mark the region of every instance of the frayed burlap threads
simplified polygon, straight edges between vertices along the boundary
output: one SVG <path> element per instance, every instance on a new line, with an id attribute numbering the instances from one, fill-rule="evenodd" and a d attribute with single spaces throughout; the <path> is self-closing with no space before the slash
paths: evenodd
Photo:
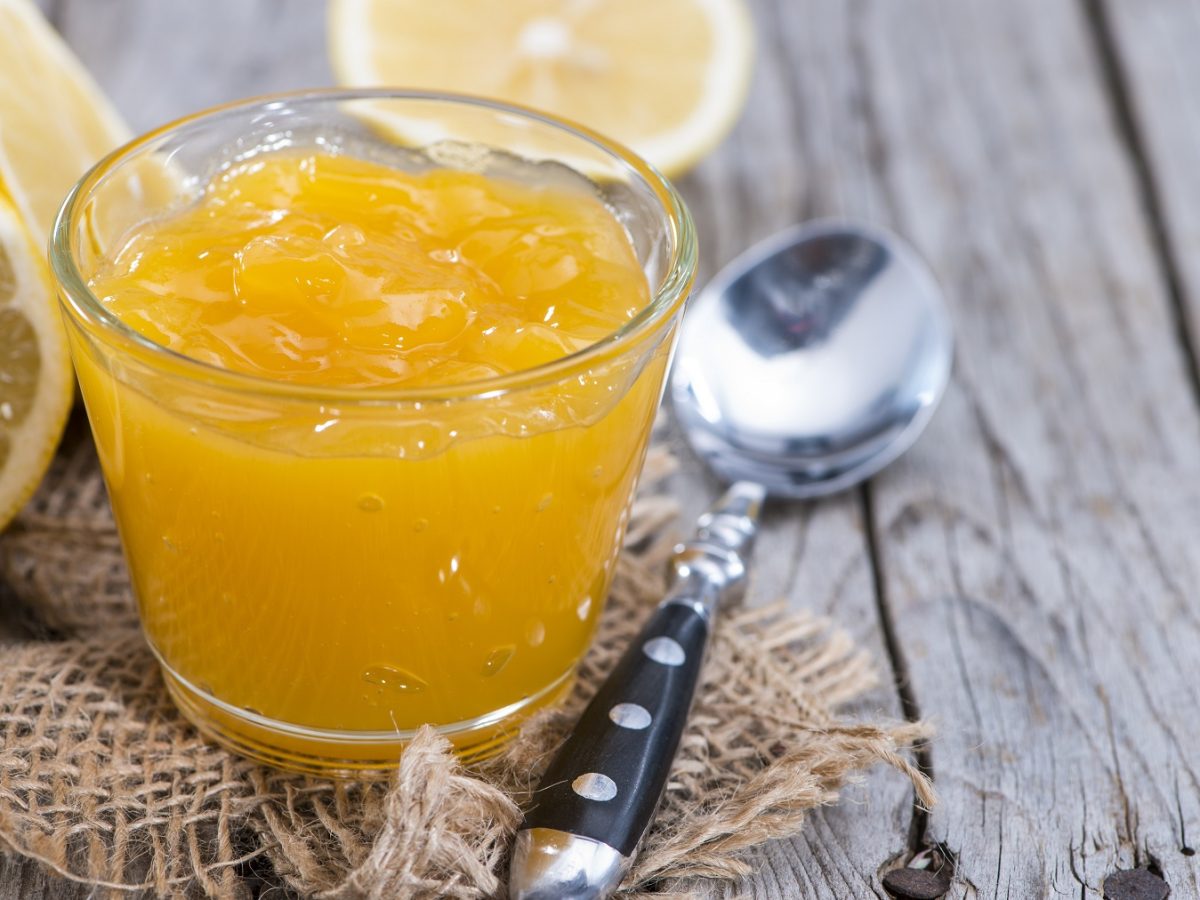
<path id="1" fill-rule="evenodd" d="M 339 783 L 283 773 L 247 762 L 204 741 L 173 711 L 152 658 L 138 634 L 119 551 L 89 443 L 78 422 L 44 489 L 0 544 L 5 603 L 16 603 L 55 637 L 0 647 L 0 843 L 69 877 L 118 891 L 141 888 L 156 895 L 249 896 L 248 881 L 264 872 L 302 895 L 334 898 L 501 897 L 508 848 L 530 790 L 563 735 L 663 590 L 674 505 L 662 495 L 644 494 L 636 506 L 608 609 L 568 704 L 537 715 L 500 757 L 466 771 L 431 730 L 407 750 L 390 785 Z M 798 831 L 810 809 L 836 801 L 839 788 L 865 768 L 882 761 L 910 777 L 922 802 L 932 802 L 928 785 L 903 752 L 926 734 L 920 725 L 846 723 L 834 711 L 875 684 L 871 667 L 849 638 L 818 618 L 779 606 L 727 613 L 716 632 L 701 690 L 663 805 L 623 889 L 632 896 L 649 890 L 689 894 L 700 879 L 731 879 L 747 874 L 746 849 Z M 670 458 L 652 452 L 643 481 L 652 486 L 670 470 Z"/>

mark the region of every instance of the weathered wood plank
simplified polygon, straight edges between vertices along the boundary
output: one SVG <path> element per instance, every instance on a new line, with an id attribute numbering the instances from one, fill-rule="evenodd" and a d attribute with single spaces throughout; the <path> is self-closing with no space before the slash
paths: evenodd
<path id="1" fill-rule="evenodd" d="M 1130 152 L 1138 164 L 1149 211 L 1155 218 L 1160 253 L 1175 297 L 1185 350 L 1190 356 L 1192 380 L 1197 383 L 1196 348 L 1200 346 L 1200 261 L 1193 249 L 1200 244 L 1200 95 L 1195 91 L 1200 74 L 1200 4 L 1193 0 L 1152 0 L 1135 4 L 1113 0 L 1092 3 L 1094 24 L 1109 54 L 1110 76 L 1121 84 L 1120 100 L 1124 106 Z M 1176 779 L 1175 797 L 1179 851 L 1191 857 L 1200 838 L 1200 787 L 1193 777 Z M 1189 595 L 1194 571 L 1169 563 L 1176 583 Z M 1188 718 L 1187 705 L 1162 711 L 1167 719 Z M 1196 879 L 1195 866 L 1188 866 L 1182 877 Z M 1192 672 L 1180 667 L 1180 680 L 1188 680 Z M 1192 596 L 1183 596 L 1181 605 L 1192 607 Z M 1176 866 L 1164 865 L 1169 882 Z M 1192 516 L 1190 535 L 1195 535 L 1196 517 Z"/>
<path id="2" fill-rule="evenodd" d="M 318 0 L 207 0 L 203 3 L 164 3 L 151 0 L 57 0 L 59 28 L 137 133 L 217 103 L 269 92 L 324 86 L 330 83 L 324 32 L 324 4 Z"/>
<path id="3" fill-rule="evenodd" d="M 92 897 L 94 893 L 84 886 L 47 873 L 38 864 L 0 850 L 0 900 L 81 900 Z"/>
<path id="4" fill-rule="evenodd" d="M 1200 4 L 1194 0 L 1146 0 L 1136 3 L 1106 0 L 1102 3 L 1093 1 L 1096 23 L 1113 51 L 1113 76 L 1122 82 L 1131 125 L 1136 132 L 1128 137 L 1142 165 L 1154 214 L 1158 215 L 1167 262 L 1176 279 L 1183 320 L 1190 332 L 1193 347 L 1200 343 L 1200 257 L 1193 251 L 1200 243 L 1200 99 L 1195 86 L 1200 75 Z"/>
<path id="5" fill-rule="evenodd" d="M 914 239 L 939 272 L 951 301 L 960 341 L 954 384 L 926 439 L 871 489 L 886 598 L 915 698 L 942 728 L 931 754 L 943 803 L 930 818 L 930 837 L 944 841 L 961 856 L 956 896 L 1099 896 L 1111 870 L 1153 862 L 1162 867 L 1175 897 L 1198 897 L 1196 864 L 1180 836 L 1197 830 L 1196 671 L 1200 661 L 1200 622 L 1191 597 L 1200 563 L 1190 545 L 1200 507 L 1200 424 L 1136 179 L 1105 90 L 1093 33 L 1081 3 L 1020 0 L 1005 2 L 858 2 L 850 39 L 834 51 L 864 79 L 859 93 L 832 94 L 800 112 L 801 129 L 828 130 L 861 117 L 868 123 L 860 143 L 844 142 L 834 166 L 857 168 L 886 200 L 885 219 Z M 799 41 L 821 41 L 835 1 L 811 0 L 802 16 L 780 16 L 776 26 Z M 797 85 L 815 77 L 803 52 L 792 52 Z"/>
<path id="6" fill-rule="evenodd" d="M 13 642 L 27 636 L 25 630 L 14 620 L 9 617 L 7 608 L 0 604 L 0 645 Z"/>

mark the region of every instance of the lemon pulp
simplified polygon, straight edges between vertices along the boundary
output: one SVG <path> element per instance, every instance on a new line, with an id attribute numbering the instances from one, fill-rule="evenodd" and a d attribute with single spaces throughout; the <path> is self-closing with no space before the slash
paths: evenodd
<path id="1" fill-rule="evenodd" d="M 753 61 L 753 27 L 743 0 L 573 0 L 509 0 L 460 0 L 446 5 L 419 0 L 333 0 L 329 5 L 329 41 L 332 67 L 340 83 L 353 86 L 404 85 L 408 87 L 475 94 L 515 102 L 569 118 L 625 143 L 669 175 L 684 171 L 711 150 L 731 128 L 745 101 Z M 404 123 L 396 122 L 396 131 L 404 133 Z"/>

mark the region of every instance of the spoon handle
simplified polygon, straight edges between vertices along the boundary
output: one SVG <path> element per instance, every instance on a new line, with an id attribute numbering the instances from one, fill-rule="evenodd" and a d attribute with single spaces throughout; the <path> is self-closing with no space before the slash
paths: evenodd
<path id="1" fill-rule="evenodd" d="M 597 693 L 543 776 L 515 845 L 510 880 L 512 900 L 606 897 L 617 887 L 659 803 L 693 699 L 712 622 L 720 602 L 744 588 L 747 558 L 765 491 L 760 485 L 739 481 L 699 521 L 696 537 L 676 548 L 673 560 L 675 583 Z"/>

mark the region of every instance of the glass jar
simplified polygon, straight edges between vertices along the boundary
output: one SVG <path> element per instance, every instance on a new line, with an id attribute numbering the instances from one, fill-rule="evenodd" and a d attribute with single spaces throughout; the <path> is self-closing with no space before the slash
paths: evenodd
<path id="1" fill-rule="evenodd" d="M 315 772 L 388 769 L 421 725 L 431 724 L 467 758 L 493 752 L 523 716 L 564 696 L 594 630 L 614 569 L 630 504 L 664 382 L 677 323 L 695 274 L 695 241 L 686 209 L 670 184 L 631 152 L 581 128 L 530 111 L 473 98 L 400 91 L 323 91 L 237 103 L 173 123 L 122 147 L 87 174 L 67 198 L 53 233 L 51 255 L 74 360 L 148 641 L 176 704 L 206 734 L 245 755 L 273 764 Z M 536 182 L 586 178 L 626 229 L 652 288 L 652 302 L 616 333 L 572 355 L 514 374 L 444 387 L 391 389 L 314 387 L 230 371 L 157 345 L 115 317 L 88 288 L 89 279 L 137 225 L 191 205 L 220 170 L 266 148 L 309 146 L 411 168 L 450 167 Z"/>

